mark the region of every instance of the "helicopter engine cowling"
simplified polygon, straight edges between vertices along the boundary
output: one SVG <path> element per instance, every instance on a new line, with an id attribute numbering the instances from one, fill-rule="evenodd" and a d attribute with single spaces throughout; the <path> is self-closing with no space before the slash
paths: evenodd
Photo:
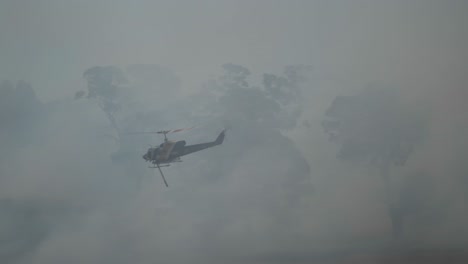
<path id="1" fill-rule="evenodd" d="M 184 147 L 186 145 L 186 141 L 184 140 L 180 140 L 182 141 L 179 141 L 175 144 L 174 149 L 178 149 Z"/>
<path id="2" fill-rule="evenodd" d="M 176 157 L 182 153 L 183 149 L 186 144 L 186 142 L 185 140 L 181 140 L 181 141 L 176 142 L 173 148 L 172 149 L 171 154 L 171 158 L 175 158 Z"/>

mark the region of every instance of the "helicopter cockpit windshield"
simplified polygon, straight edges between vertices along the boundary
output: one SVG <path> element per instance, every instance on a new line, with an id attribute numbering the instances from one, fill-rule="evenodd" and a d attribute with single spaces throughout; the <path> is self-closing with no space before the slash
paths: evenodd
<path id="1" fill-rule="evenodd" d="M 143 155 L 143 159 L 148 160 L 154 160 L 160 152 L 160 148 L 159 147 L 157 148 L 152 148 L 148 149 L 147 153 Z"/>

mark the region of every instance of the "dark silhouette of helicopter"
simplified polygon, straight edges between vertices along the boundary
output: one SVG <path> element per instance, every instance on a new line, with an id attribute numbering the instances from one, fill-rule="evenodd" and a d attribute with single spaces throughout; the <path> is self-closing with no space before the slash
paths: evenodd
<path id="1" fill-rule="evenodd" d="M 155 133 L 164 135 L 164 142 L 157 147 L 153 147 L 149 148 L 143 156 L 144 160 L 153 164 L 150 168 L 158 168 L 167 188 L 168 185 L 161 169 L 161 167 L 166 167 L 175 162 L 181 162 L 180 157 L 208 148 L 216 146 L 222 144 L 224 140 L 225 134 L 226 129 L 223 130 L 214 141 L 210 142 L 202 143 L 191 145 L 186 145 L 186 140 L 172 141 L 167 139 L 167 134 L 188 130 L 193 128 L 188 128 L 184 129 L 167 130 L 154 132 L 139 132 L 142 133 Z"/>

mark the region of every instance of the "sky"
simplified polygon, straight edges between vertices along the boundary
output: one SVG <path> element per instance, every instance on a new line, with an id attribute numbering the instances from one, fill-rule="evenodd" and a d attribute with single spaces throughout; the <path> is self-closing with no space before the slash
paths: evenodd
<path id="1" fill-rule="evenodd" d="M 313 259 L 320 261 L 327 254 L 388 243 L 391 232 L 391 221 L 384 200 L 385 184 L 375 168 L 342 162 L 335 157 L 340 147 L 328 141 L 321 125 L 325 112 L 336 96 L 356 95 L 369 86 L 397 87 L 399 100 L 411 114 L 423 110 L 427 117 L 423 140 L 413 152 L 406 166 L 392 170 L 393 188 L 423 197 L 419 211 L 404 221 L 413 231 L 406 231 L 401 243 L 440 248 L 466 246 L 467 221 L 465 165 L 462 158 L 467 152 L 467 97 L 468 22 L 466 1 L 404 0 L 307 1 L 253 0 L 228 1 L 212 0 L 191 1 L 55 0 L 1 0 L 0 5 L 0 80 L 25 81 L 31 84 L 37 98 L 17 105 L 45 116 L 21 115 L 11 117 L 12 132 L 0 132 L 0 142 L 6 146 L 0 154 L 0 199 L 12 204 L 3 205 L 4 214 L 13 220 L 24 211 L 33 210 L 23 242 L 6 242 L 0 257 L 12 263 L 59 263 L 71 259 L 79 263 L 125 263 L 133 258 L 139 263 L 152 263 L 160 256 L 162 262 L 185 262 L 191 259 L 228 260 L 238 263 L 283 263 Z M 126 141 L 119 146 L 95 136 L 114 132 L 105 114 L 91 99 L 72 100 L 77 91 L 88 91 L 83 73 L 93 66 L 116 66 L 130 79 L 129 88 L 120 100 L 127 103 L 118 122 L 123 130 L 174 128 L 200 122 L 203 128 L 179 135 L 192 142 L 212 140 L 228 119 L 234 126 L 223 146 L 195 155 L 168 172 L 171 187 L 168 191 L 140 159 L 153 137 Z M 249 100 L 265 100 L 251 109 L 260 113 L 273 101 L 254 92 L 221 88 L 227 104 L 217 104 L 217 97 L 204 88 L 207 82 L 224 74 L 222 65 L 227 63 L 242 65 L 251 72 L 247 79 L 251 87 L 261 87 L 264 72 L 280 76 L 287 65 L 310 65 L 312 70 L 300 87 L 301 94 L 292 105 L 281 106 L 276 118 L 263 117 L 271 123 L 257 123 L 248 110 Z M 132 76 L 126 66 L 154 64 L 154 76 Z M 123 150 L 129 151 L 130 161 L 117 164 L 109 158 Z M 0 225 L 0 231 L 23 229 L 8 222 Z M 299 118 L 291 114 L 288 107 L 301 109 Z M 32 129 L 22 134 L 23 125 Z M 289 120 L 294 121 L 292 126 L 283 125 Z"/>
<path id="2" fill-rule="evenodd" d="M 212 74 L 225 62 L 239 63 L 255 71 L 280 71 L 277 61 L 284 65 L 300 63 L 318 65 L 317 71 L 355 82 L 364 79 L 395 81 L 414 78 L 418 79 L 463 60 L 463 55 L 456 51 L 462 49 L 466 40 L 463 11 L 466 7 L 463 1 L 451 1 L 447 3 L 435 1 L 336 1 L 137 1 L 130 3 L 126 1 L 2 1 L 1 27 L 2 37 L 1 55 L 6 63 L 2 63 L 2 74 L 11 78 L 27 78 L 46 91 L 39 96 L 46 98 L 54 98 L 53 94 L 64 96 L 66 87 L 83 85 L 81 76 L 76 73 L 94 65 L 125 65 L 135 63 L 156 63 L 172 69 L 184 80 L 184 90 L 196 89 L 205 76 Z"/>

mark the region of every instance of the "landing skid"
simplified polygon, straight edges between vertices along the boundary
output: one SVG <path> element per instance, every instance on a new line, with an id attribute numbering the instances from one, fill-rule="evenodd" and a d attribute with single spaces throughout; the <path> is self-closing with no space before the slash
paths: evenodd
<path id="1" fill-rule="evenodd" d="M 175 158 L 177 159 L 173 160 L 166 164 L 162 164 L 162 165 L 155 162 L 154 164 L 153 162 L 153 166 L 149 166 L 149 168 L 158 168 L 159 171 L 166 186 L 167 188 L 168 186 L 168 185 L 164 175 L 161 169 L 161 167 L 169 167 L 171 165 L 170 163 L 178 162 L 182 162 L 183 161 L 179 158 Z"/>
<path id="2" fill-rule="evenodd" d="M 160 165 L 158 166 L 161 167 L 168 167 L 172 164 L 169 164 L 171 163 L 182 162 L 182 160 L 178 159 L 176 160 L 170 161 L 170 163 L 166 164 Z M 157 165 L 153 164 L 153 166 L 149 166 L 149 168 L 156 168 L 158 167 Z"/>
<path id="3" fill-rule="evenodd" d="M 169 164 L 165 164 L 167 165 L 161 165 L 157 166 L 157 165 L 147 167 L 149 168 L 153 168 L 164 167 L 168 167 L 171 165 Z"/>

